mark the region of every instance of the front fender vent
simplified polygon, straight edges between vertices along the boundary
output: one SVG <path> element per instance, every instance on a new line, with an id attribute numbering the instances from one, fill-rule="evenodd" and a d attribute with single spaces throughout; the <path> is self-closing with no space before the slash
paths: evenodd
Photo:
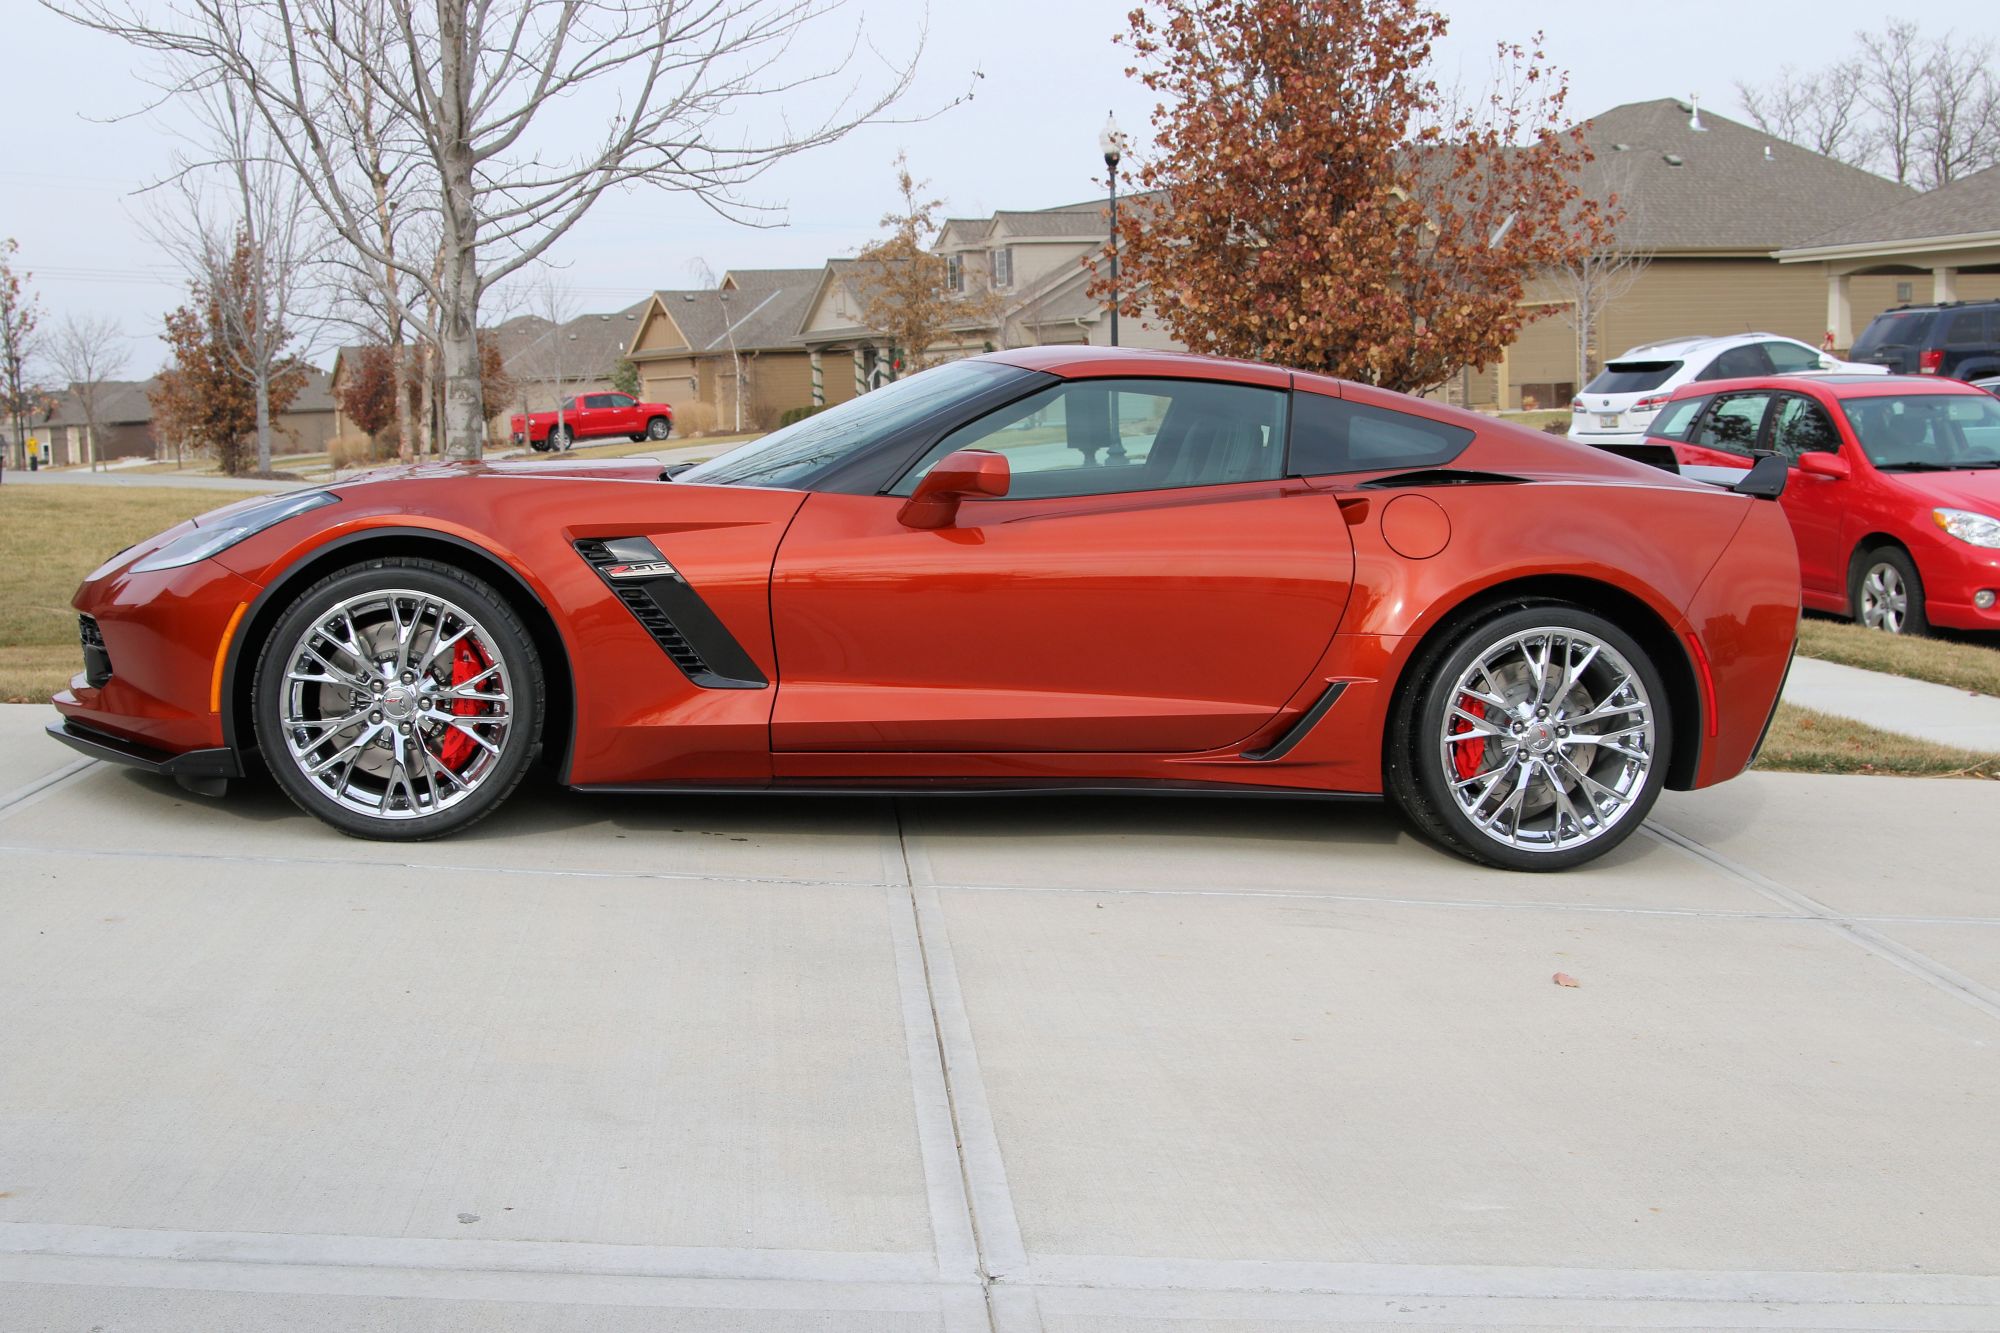
<path id="1" fill-rule="evenodd" d="M 691 585 L 647 538 L 576 539 L 574 547 L 679 669 L 697 686 L 714 689 L 765 688 L 769 681 Z"/>

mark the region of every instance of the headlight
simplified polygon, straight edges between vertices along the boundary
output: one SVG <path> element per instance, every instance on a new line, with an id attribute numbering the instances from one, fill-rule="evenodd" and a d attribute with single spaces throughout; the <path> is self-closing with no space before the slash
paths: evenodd
<path id="1" fill-rule="evenodd" d="M 337 501 L 338 497 L 324 490 L 288 496 L 241 511 L 211 527 L 198 527 L 155 551 L 133 566 L 133 572 L 155 572 L 183 567 L 208 558 L 284 520 Z"/>
<path id="2" fill-rule="evenodd" d="M 1933 509 L 1932 517 L 1937 526 L 1948 534 L 1969 544 L 1985 548 L 2000 548 L 2000 520 L 1980 513 L 1949 508 Z"/>

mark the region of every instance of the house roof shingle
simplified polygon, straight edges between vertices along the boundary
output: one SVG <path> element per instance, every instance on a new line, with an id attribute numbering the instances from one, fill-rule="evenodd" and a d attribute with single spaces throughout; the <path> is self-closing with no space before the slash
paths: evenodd
<path id="1" fill-rule="evenodd" d="M 733 269 L 724 278 L 734 289 L 726 292 L 717 289 L 665 290 L 654 293 L 696 353 L 711 352 L 733 345 L 740 351 L 796 347 L 796 334 L 824 270 L 815 269 Z"/>
<path id="2" fill-rule="evenodd" d="M 1581 184 L 1587 196 L 1600 199 L 1615 191 L 1627 207 L 1618 234 L 1619 247 L 1652 252 L 1727 251 L 1767 253 L 1803 241 L 1828 228 L 1911 199 L 1911 189 L 1816 153 L 1704 109 L 1700 114 L 1705 130 L 1692 129 L 1690 110 L 1672 98 L 1616 106 L 1589 119 L 1584 136 L 1596 159 L 1585 167 Z"/>
<path id="3" fill-rule="evenodd" d="M 2000 165 L 1967 176 L 1931 191 L 1908 198 L 1814 235 L 1795 247 L 1800 249 L 1924 240 L 1938 237 L 2000 233 Z"/>

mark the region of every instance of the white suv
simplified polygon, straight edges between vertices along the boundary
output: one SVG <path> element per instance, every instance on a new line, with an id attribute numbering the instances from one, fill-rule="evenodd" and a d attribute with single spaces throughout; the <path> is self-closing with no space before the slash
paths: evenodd
<path id="1" fill-rule="evenodd" d="M 1648 424 L 1678 388 L 1688 382 L 1795 373 L 1886 373 L 1888 367 L 1843 361 L 1799 341 L 1763 332 L 1717 337 L 1694 337 L 1663 341 L 1633 348 L 1608 363 L 1571 403 L 1570 440 L 1599 446 L 1641 444 Z"/>

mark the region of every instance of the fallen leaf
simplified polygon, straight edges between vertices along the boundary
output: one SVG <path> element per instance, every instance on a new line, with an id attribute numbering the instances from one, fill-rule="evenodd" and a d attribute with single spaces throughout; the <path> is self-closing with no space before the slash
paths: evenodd
<path id="1" fill-rule="evenodd" d="M 1575 988 L 1579 986 L 1578 980 L 1566 973 L 1560 972 L 1554 974 L 1552 979 L 1555 984 L 1562 987 Z"/>

